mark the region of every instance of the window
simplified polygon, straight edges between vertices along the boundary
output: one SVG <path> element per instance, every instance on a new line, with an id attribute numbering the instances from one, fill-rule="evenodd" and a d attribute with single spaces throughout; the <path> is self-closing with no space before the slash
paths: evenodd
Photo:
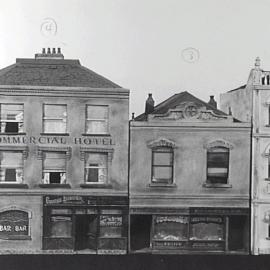
<path id="1" fill-rule="evenodd" d="M 44 105 L 43 118 L 43 132 L 46 133 L 66 133 L 67 131 L 67 106 L 65 105 L 46 105 L 48 104 Z"/>
<path id="2" fill-rule="evenodd" d="M 46 184 L 65 184 L 66 182 L 66 152 L 44 152 L 43 167 L 43 183 Z"/>
<path id="3" fill-rule="evenodd" d="M 85 154 L 85 183 L 106 183 L 107 181 L 108 158 L 108 153 L 92 153 L 90 152 Z"/>
<path id="4" fill-rule="evenodd" d="M 211 241 L 224 240 L 224 221 L 222 217 L 192 217 L 191 219 L 190 240 L 196 240 Z"/>
<path id="5" fill-rule="evenodd" d="M 23 154 L 22 152 L 10 151 L 1 151 L 0 154 L 0 183 L 22 183 L 23 179 Z"/>
<path id="6" fill-rule="evenodd" d="M 0 114 L 1 122 L 1 133 L 22 133 L 23 131 L 24 125 L 23 120 L 24 122 L 23 115 L 23 105 L 21 104 L 1 104 L 1 109 L 0 107 L 1 115 Z"/>
<path id="7" fill-rule="evenodd" d="M 50 237 L 61 238 L 68 238 L 72 237 L 72 220 L 71 216 L 68 216 L 56 215 L 50 217 L 51 226 L 50 227 Z"/>
<path id="8" fill-rule="evenodd" d="M 172 148 L 168 147 L 158 147 L 152 150 L 152 183 L 172 184 L 173 180 L 173 153 Z"/>
<path id="9" fill-rule="evenodd" d="M 108 106 L 86 105 L 86 134 L 107 134 L 108 132 Z"/>
<path id="10" fill-rule="evenodd" d="M 229 165 L 229 149 L 224 147 L 214 147 L 207 150 L 207 183 L 212 184 L 227 184 L 228 179 Z"/>
<path id="11" fill-rule="evenodd" d="M 187 217 L 175 216 L 157 216 L 155 219 L 154 230 L 154 234 L 153 238 L 154 240 L 163 241 L 179 241 L 188 240 L 188 219 Z"/>

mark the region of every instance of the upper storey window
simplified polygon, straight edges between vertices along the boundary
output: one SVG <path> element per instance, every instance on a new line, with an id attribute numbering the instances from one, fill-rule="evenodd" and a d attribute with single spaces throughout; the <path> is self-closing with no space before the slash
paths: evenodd
<path id="1" fill-rule="evenodd" d="M 224 147 L 214 147 L 207 150 L 207 183 L 212 184 L 226 184 L 228 183 L 229 163 L 229 149 Z"/>
<path id="2" fill-rule="evenodd" d="M 22 133 L 24 128 L 24 120 L 23 105 L 21 104 L 1 104 L 0 106 L 0 110 L 1 116 L 0 114 L 1 122 L 1 133 Z"/>
<path id="3" fill-rule="evenodd" d="M 43 110 L 43 132 L 46 133 L 67 133 L 67 105 L 51 105 L 45 104 Z"/>
<path id="4" fill-rule="evenodd" d="M 152 183 L 171 184 L 172 184 L 173 180 L 173 151 L 171 147 L 159 147 L 152 149 Z"/>
<path id="5" fill-rule="evenodd" d="M 108 106 L 98 105 L 87 105 L 86 108 L 86 134 L 108 134 Z"/>

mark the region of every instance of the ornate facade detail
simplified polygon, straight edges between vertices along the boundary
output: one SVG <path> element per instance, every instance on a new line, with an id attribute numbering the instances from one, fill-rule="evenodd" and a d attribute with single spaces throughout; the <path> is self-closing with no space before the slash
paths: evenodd
<path id="1" fill-rule="evenodd" d="M 228 120 L 232 120 L 233 118 L 232 116 L 224 115 L 219 115 L 215 114 L 212 110 L 207 110 L 206 106 L 200 107 L 195 104 L 196 103 L 190 102 L 185 102 L 172 109 L 170 109 L 164 114 L 157 114 L 149 115 L 149 120 L 164 120 L 168 121 L 172 120 L 189 121 L 209 121 L 215 120 L 213 121 Z"/>
<path id="2" fill-rule="evenodd" d="M 108 157 L 108 161 L 111 162 L 113 158 L 113 154 L 114 150 L 113 148 L 95 148 L 81 147 L 80 150 L 80 160 L 84 161 L 85 159 L 85 153 L 90 153 L 88 152 L 97 153 L 107 153 Z"/>
<path id="3" fill-rule="evenodd" d="M 159 138 L 159 139 L 149 142 L 148 145 L 149 148 L 162 147 L 169 147 L 174 148 L 176 147 L 175 142 L 172 141 L 165 138 Z"/>
<path id="4" fill-rule="evenodd" d="M 42 160 L 44 157 L 44 152 L 66 152 L 66 159 L 69 160 L 70 160 L 72 151 L 71 147 L 40 147 L 40 145 L 37 149 L 37 159 Z"/>
<path id="5" fill-rule="evenodd" d="M 29 150 L 28 146 L 0 146 L 0 151 L 18 151 L 22 152 L 22 156 L 24 160 L 26 160 L 28 156 Z"/>
<path id="6" fill-rule="evenodd" d="M 221 139 L 216 139 L 218 140 L 211 141 L 205 144 L 204 147 L 206 149 L 210 149 L 216 147 L 222 147 L 227 148 L 231 150 L 235 147 L 230 143 L 226 141 Z"/>

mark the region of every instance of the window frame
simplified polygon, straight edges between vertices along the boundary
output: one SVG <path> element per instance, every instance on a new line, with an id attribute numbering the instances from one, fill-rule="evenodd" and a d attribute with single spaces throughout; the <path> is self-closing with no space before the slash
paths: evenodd
<path id="1" fill-rule="evenodd" d="M 152 154 L 151 161 L 151 185 L 165 185 L 163 186 L 169 185 L 173 185 L 174 181 L 174 152 L 172 147 L 168 146 L 157 146 L 152 148 L 152 151 L 151 156 Z M 155 153 L 166 153 L 170 154 L 170 160 L 171 164 L 169 165 L 155 165 L 154 162 L 154 157 Z M 160 168 L 170 168 L 171 176 L 171 178 L 170 179 L 160 178 L 156 178 L 155 177 L 156 181 L 153 181 L 154 177 L 154 169 L 155 167 Z M 167 151 L 159 151 L 159 149 L 163 149 Z"/>
<path id="2" fill-rule="evenodd" d="M 67 112 L 68 108 L 67 104 L 57 104 L 45 103 L 43 104 L 42 121 L 42 134 L 68 134 L 68 114 Z M 51 121 L 49 120 L 54 120 L 58 121 L 62 120 L 65 125 L 65 132 L 55 132 L 49 131 L 51 132 L 45 131 L 45 121 Z M 65 113 L 66 115 L 62 117 L 49 117 L 45 116 L 45 107 L 48 106 L 64 106 L 65 108 Z"/>
<path id="3" fill-rule="evenodd" d="M 84 135 L 109 135 L 109 105 L 105 105 L 91 104 L 86 104 L 85 109 L 85 131 Z M 102 107 L 106 108 L 106 112 L 107 118 L 88 118 L 88 108 L 91 107 Z M 102 132 L 94 133 L 88 132 L 87 127 L 87 123 L 92 121 L 93 122 L 105 122 L 106 126 L 106 130 L 103 134 Z"/>
<path id="4" fill-rule="evenodd" d="M 25 129 L 24 108 L 24 104 L 22 103 L 0 103 L 0 134 L 25 134 Z M 22 121 L 17 121 L 11 120 L 7 121 L 7 119 L 2 119 L 2 113 L 1 115 L 3 105 L 8 106 L 10 105 L 11 106 L 13 105 L 22 106 Z M 18 123 L 18 132 L 8 132 L 6 131 L 2 132 L 2 123 L 6 123 L 9 122 Z M 22 127 L 20 132 L 19 123 L 22 123 Z"/>

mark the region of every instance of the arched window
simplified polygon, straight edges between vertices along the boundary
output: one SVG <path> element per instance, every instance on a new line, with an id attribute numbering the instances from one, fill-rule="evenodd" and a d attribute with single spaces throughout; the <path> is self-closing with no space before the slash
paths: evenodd
<path id="1" fill-rule="evenodd" d="M 229 164 L 229 148 L 219 146 L 215 146 L 208 149 L 207 150 L 207 183 L 212 184 L 228 184 Z"/>
<path id="2" fill-rule="evenodd" d="M 152 171 L 151 182 L 153 183 L 172 184 L 173 182 L 173 151 L 172 147 L 156 147 L 152 149 Z"/>

